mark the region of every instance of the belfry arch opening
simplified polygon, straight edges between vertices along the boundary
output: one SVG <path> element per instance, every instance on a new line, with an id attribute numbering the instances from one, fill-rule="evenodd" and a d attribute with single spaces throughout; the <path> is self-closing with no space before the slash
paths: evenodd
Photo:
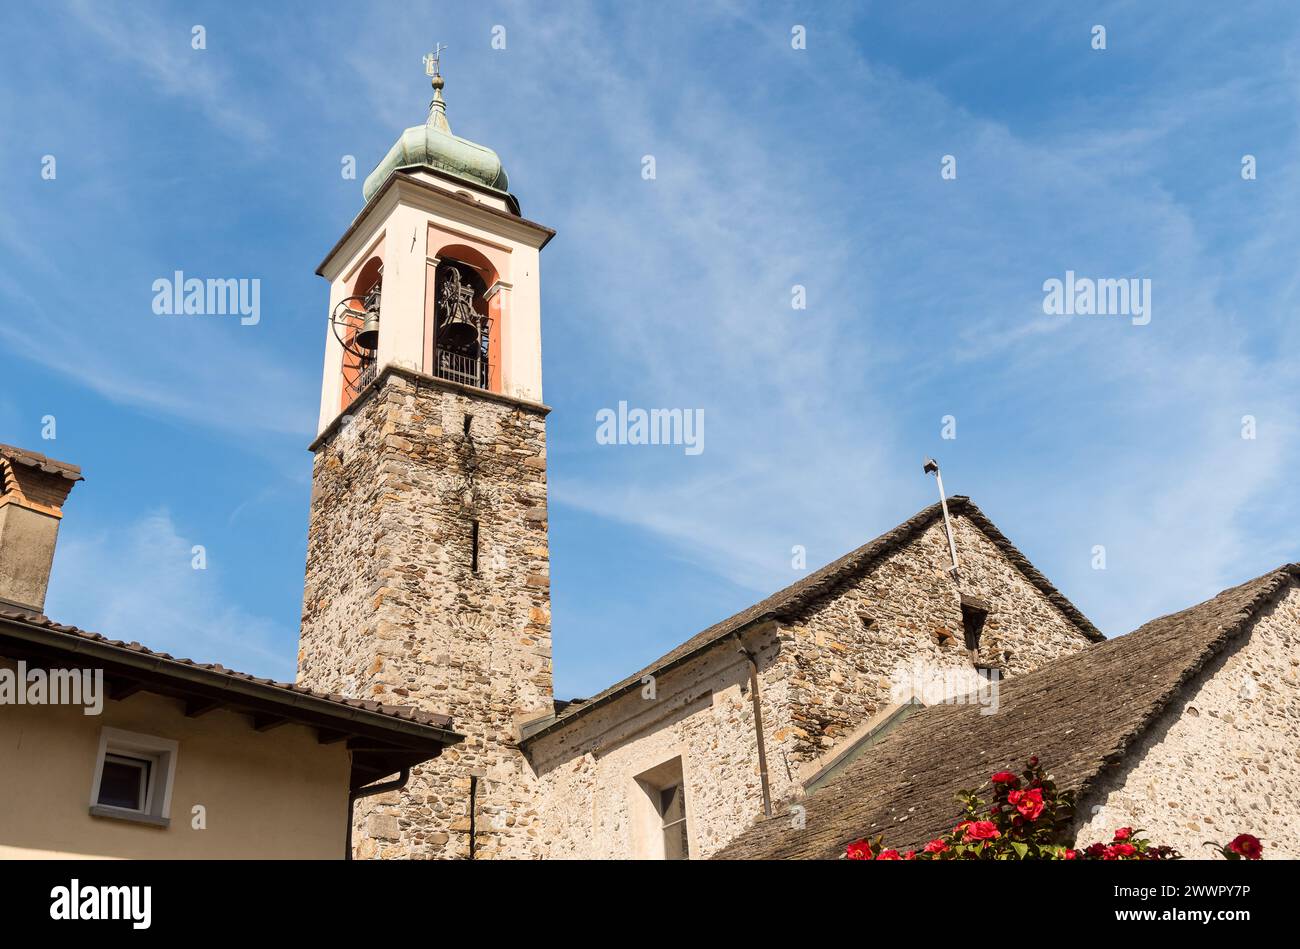
<path id="1" fill-rule="evenodd" d="M 435 267 L 431 326 L 432 344 L 430 373 L 436 377 L 476 388 L 500 391 L 500 315 L 493 303 L 493 297 L 499 283 L 498 271 L 481 252 L 467 245 L 450 245 L 439 250 Z"/>
<path id="2" fill-rule="evenodd" d="M 342 373 L 343 377 L 342 407 L 346 408 L 374 377 L 377 352 L 377 335 L 373 333 L 373 327 L 365 327 L 367 314 L 377 317 L 380 310 L 384 265 L 381 257 L 373 256 L 363 265 L 352 282 L 348 295 L 343 302 L 346 307 L 346 325 L 343 338 Z M 367 328 L 372 334 L 369 338 L 362 335 Z"/>

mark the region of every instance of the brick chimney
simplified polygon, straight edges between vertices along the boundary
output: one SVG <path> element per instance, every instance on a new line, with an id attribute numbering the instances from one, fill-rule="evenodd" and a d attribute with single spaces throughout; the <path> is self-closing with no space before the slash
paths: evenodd
<path id="1" fill-rule="evenodd" d="M 62 511 L 62 506 L 74 484 L 83 479 L 78 466 L 50 459 L 43 455 L 0 443 L 0 608 L 39 613 L 43 610 Z"/>

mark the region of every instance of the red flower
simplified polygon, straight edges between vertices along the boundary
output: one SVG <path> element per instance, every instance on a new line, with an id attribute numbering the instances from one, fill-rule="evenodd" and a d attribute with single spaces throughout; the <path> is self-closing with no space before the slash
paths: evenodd
<path id="1" fill-rule="evenodd" d="M 1262 842 L 1251 834 L 1240 834 L 1230 842 L 1227 849 L 1247 859 L 1254 860 L 1262 859 Z"/>
<path id="2" fill-rule="evenodd" d="M 1036 820 L 1044 808 L 1041 788 L 1035 788 L 1024 792 L 1013 792 L 1016 796 L 1015 800 L 1009 795 L 1009 799 L 1015 805 L 1020 813 L 1030 820 Z"/>
<path id="3" fill-rule="evenodd" d="M 962 814 L 953 830 L 927 842 L 917 850 L 884 849 L 882 838 L 856 840 L 846 845 L 845 858 L 889 860 L 941 859 L 959 855 L 966 858 L 1094 860 L 1158 860 L 1179 859 L 1181 855 L 1173 847 L 1153 845 L 1142 830 L 1127 826 L 1115 829 L 1111 843 L 1097 842 L 1084 847 L 1067 846 L 1060 838 L 1076 813 L 1075 792 L 1058 790 L 1033 756 L 1022 775 L 1005 769 L 992 773 L 992 801 L 978 789 L 962 791 L 956 798 L 963 803 Z M 1263 847 L 1260 839 L 1250 834 L 1240 834 L 1226 845 L 1212 842 L 1205 844 L 1229 859 L 1261 859 Z"/>
<path id="4" fill-rule="evenodd" d="M 869 843 L 865 838 L 851 843 L 847 846 L 846 853 L 847 858 L 853 860 L 868 860 L 872 859 L 872 852 Z"/>
<path id="5" fill-rule="evenodd" d="M 976 841 L 989 840 L 999 837 L 1000 833 L 992 821 L 978 821 L 974 822 L 964 822 L 965 841 Z"/>

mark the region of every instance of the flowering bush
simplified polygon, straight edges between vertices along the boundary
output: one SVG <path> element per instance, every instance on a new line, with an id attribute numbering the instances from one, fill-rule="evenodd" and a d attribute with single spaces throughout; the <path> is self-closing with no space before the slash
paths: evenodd
<path id="1" fill-rule="evenodd" d="M 1172 847 L 1154 845 L 1132 827 L 1118 828 L 1110 843 L 1095 843 L 1083 848 L 1072 848 L 1061 842 L 1069 839 L 1075 812 L 1075 794 L 1071 791 L 1059 791 L 1040 766 L 1037 756 L 1030 758 L 1022 775 L 1005 770 L 994 773 L 983 788 L 962 792 L 957 796 L 963 811 L 953 830 L 926 843 L 920 851 L 910 850 L 903 853 L 883 847 L 883 838 L 857 840 L 847 846 L 845 857 L 857 860 L 943 860 L 966 859 L 1021 860 L 1030 859 L 1091 860 L 1158 860 L 1179 859 L 1182 855 Z M 1207 843 L 1228 859 L 1260 859 L 1263 844 L 1251 834 L 1242 834 L 1226 845 Z M 992 801 L 986 804 L 980 793 L 991 789 Z"/>

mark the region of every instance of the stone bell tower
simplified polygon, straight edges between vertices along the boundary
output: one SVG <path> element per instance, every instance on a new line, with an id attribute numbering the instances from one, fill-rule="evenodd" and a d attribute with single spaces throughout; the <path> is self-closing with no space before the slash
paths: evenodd
<path id="1" fill-rule="evenodd" d="M 425 58 L 434 92 L 426 124 L 407 129 L 363 183 L 364 206 L 316 272 L 331 283 L 320 415 L 316 438 L 298 679 L 309 687 L 450 714 L 465 741 L 413 772 L 404 790 L 357 800 L 353 850 L 358 857 L 474 858 L 532 855 L 535 841 L 532 774 L 516 745 L 519 723 L 552 711 L 545 427 L 541 385 L 539 255 L 555 232 L 523 218 L 496 153 L 450 133 L 436 53 Z"/>

